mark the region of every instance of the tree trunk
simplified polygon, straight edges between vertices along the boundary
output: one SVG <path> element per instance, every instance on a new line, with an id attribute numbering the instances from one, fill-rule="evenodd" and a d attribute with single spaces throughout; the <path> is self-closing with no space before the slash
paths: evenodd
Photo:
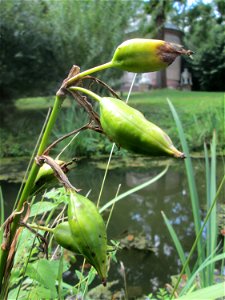
<path id="1" fill-rule="evenodd" d="M 155 36 L 156 39 L 164 40 L 165 36 L 165 30 L 164 28 L 166 20 L 166 14 L 168 9 L 170 5 L 169 0 L 150 0 L 149 3 L 149 12 L 151 13 L 152 19 L 154 24 L 157 29 Z M 157 72 L 156 80 L 156 84 L 158 88 L 166 88 L 167 86 L 166 74 L 166 70 L 162 70 Z"/>
<path id="2" fill-rule="evenodd" d="M 165 12 L 165 6 L 166 4 L 164 0 L 162 3 L 162 5 L 159 13 L 156 17 L 156 22 L 158 30 L 157 35 L 157 39 L 164 40 L 165 36 L 165 23 L 166 19 Z M 157 87 L 160 88 L 165 88 L 167 87 L 166 70 L 167 69 L 163 69 L 163 70 L 157 72 L 157 79 L 156 77 Z"/>

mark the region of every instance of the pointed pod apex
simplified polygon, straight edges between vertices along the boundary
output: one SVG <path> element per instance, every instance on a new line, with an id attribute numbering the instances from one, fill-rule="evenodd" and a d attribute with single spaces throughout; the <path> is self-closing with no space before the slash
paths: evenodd
<path id="1" fill-rule="evenodd" d="M 186 55 L 190 57 L 194 52 L 190 50 L 186 50 L 182 45 L 177 44 L 168 42 L 164 42 L 164 44 L 163 44 L 158 47 L 158 54 L 162 60 L 163 61 L 169 65 L 173 63 L 173 62 L 176 58 L 177 57 L 181 55 Z"/>
<path id="2" fill-rule="evenodd" d="M 181 152 L 178 150 L 173 146 L 170 147 L 172 151 L 175 158 L 179 158 L 184 159 L 186 158 L 186 155 L 182 152 Z"/>
<path id="3" fill-rule="evenodd" d="M 102 278 L 102 283 L 105 288 L 107 284 L 107 282 L 106 278 Z"/>

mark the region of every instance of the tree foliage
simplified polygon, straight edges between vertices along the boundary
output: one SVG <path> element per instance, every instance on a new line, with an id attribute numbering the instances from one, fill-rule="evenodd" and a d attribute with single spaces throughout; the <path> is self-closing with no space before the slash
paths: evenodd
<path id="1" fill-rule="evenodd" d="M 173 18 L 172 17 L 175 11 L 176 13 L 185 2 L 185 0 L 176 0 L 172 1 L 162 0 L 150 0 L 149 2 L 145 2 L 145 10 L 147 14 L 151 15 L 150 21 L 146 28 L 147 32 L 151 32 L 152 37 L 163 40 L 165 39 L 165 26 L 168 21 L 169 18 Z M 167 86 L 166 75 L 166 70 L 162 70 L 157 73 L 157 86 L 160 88 L 166 88 Z"/>
<path id="2" fill-rule="evenodd" d="M 187 0 L 177 0 L 171 1 L 157 0 L 148 0 L 150 1 L 145 3 L 146 13 L 151 16 L 149 25 L 146 26 L 147 30 L 154 34 L 155 36 L 162 31 L 162 27 L 167 23 L 172 23 L 182 30 L 183 34 L 183 42 L 187 48 L 188 48 L 196 52 L 192 63 L 184 61 L 184 64 L 189 68 L 192 73 L 194 81 L 194 88 L 197 89 L 212 91 L 217 91 L 224 90 L 224 86 L 222 78 L 225 71 L 225 40 L 224 36 L 225 28 L 225 2 L 222 0 L 213 0 L 207 4 L 203 0 L 194 1 L 190 7 Z"/>
<path id="3" fill-rule="evenodd" d="M 208 4 L 205 4 L 200 1 L 189 9 L 184 15 L 185 21 L 185 28 L 184 26 L 185 35 L 184 40 L 187 45 L 196 52 L 194 58 L 190 66 L 192 70 L 194 81 L 197 85 L 197 88 L 201 90 L 216 91 L 220 91 L 224 90 L 223 75 L 225 72 L 225 19 L 225 6 L 223 1 L 215 0 Z"/>
<path id="4" fill-rule="evenodd" d="M 187 0 L 160 1 L 150 0 L 149 2 L 116 0 L 112 1 L 94 0 L 90 1 L 72 0 L 35 0 L 31 1 L 21 0 L 1 0 L 0 5 L 0 28 L 1 38 L 0 67 L 1 71 L 0 82 L 1 97 L 2 101 L 21 96 L 38 96 L 51 94 L 55 92 L 73 64 L 78 64 L 83 70 L 110 60 L 115 47 L 125 39 L 126 33 L 131 24 L 130 20 L 140 18 L 145 21 L 145 30 L 141 32 L 141 37 L 150 32 L 152 36 L 157 36 L 157 30 L 161 31 L 166 22 L 171 22 L 178 26 L 184 33 L 184 45 L 196 52 L 194 63 L 188 65 L 193 75 L 195 88 L 207 90 L 223 90 L 222 80 L 218 80 L 224 70 L 224 39 L 225 5 L 223 0 L 213 0 L 207 4 L 200 0 L 195 2 L 191 6 L 187 6 Z M 121 73 L 116 70 L 106 70 L 103 75 L 106 81 L 110 79 L 110 84 L 116 84 Z M 151 15 L 151 22 L 147 24 L 145 16 L 146 13 Z M 145 14 L 141 8 L 145 5 Z M 213 79 L 216 83 L 212 85 Z"/>
<path id="5" fill-rule="evenodd" d="M 45 11 L 45 7 L 43 2 L 34 3 L 33 1 L 1 1 L 1 19 L 1 38 L 2 46 L 0 54 L 0 64 L 2 73 L 5 76 L 1 76 L 0 82 L 2 97 L 7 99 L 13 96 L 21 93 L 25 95 L 31 90 L 35 93 L 37 89 L 40 90 L 46 86 L 47 78 L 46 70 L 51 66 L 53 58 L 52 59 L 51 50 L 48 41 L 48 37 L 50 33 L 49 22 L 46 22 L 47 18 Z"/>
<path id="6" fill-rule="evenodd" d="M 105 1 L 95 0 L 91 1 L 55 0 L 28 1 L 24 0 L 3 0 L 0 4 L 0 9 L 1 13 L 0 20 L 2 49 L 0 55 L 0 65 L 3 75 L 0 80 L 1 96 L 4 99 L 20 96 L 44 95 L 54 93 L 57 88 L 74 63 L 85 68 L 89 68 L 102 63 L 106 62 L 111 59 L 111 55 L 117 45 L 124 40 L 124 32 L 128 25 L 130 17 L 134 12 L 138 2 L 129 2 L 120 0 L 110 1 Z M 110 77 L 114 76 L 119 73 L 110 73 Z M 104 78 L 110 72 L 106 72 Z"/>
<path id="7" fill-rule="evenodd" d="M 193 61 L 191 65 L 193 70 L 194 77 L 198 82 L 201 90 L 216 91 L 223 91 L 224 89 L 225 60 L 225 30 L 221 27 L 216 27 L 211 31 L 210 42 L 203 45 L 197 52 Z"/>

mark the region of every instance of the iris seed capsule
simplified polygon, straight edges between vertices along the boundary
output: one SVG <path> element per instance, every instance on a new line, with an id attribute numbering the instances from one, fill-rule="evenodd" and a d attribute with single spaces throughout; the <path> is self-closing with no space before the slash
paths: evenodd
<path id="1" fill-rule="evenodd" d="M 127 40 L 117 47 L 112 60 L 112 65 L 122 70 L 137 73 L 141 73 L 152 72 L 164 69 L 174 62 L 177 56 L 184 54 L 189 56 L 194 53 L 190 50 L 186 50 L 181 46 L 177 44 L 171 43 L 161 40 L 136 38 L 136 39 Z"/>
<path id="2" fill-rule="evenodd" d="M 107 240 L 106 229 L 105 224 L 95 204 L 85 197 L 71 190 L 69 193 L 68 218 L 70 228 L 75 245 L 76 244 L 80 254 L 82 254 L 87 260 L 97 271 L 102 280 L 102 282 L 105 286 L 107 275 L 108 269 L 107 246 Z"/>
<path id="3" fill-rule="evenodd" d="M 75 253 L 79 254 L 78 244 L 77 246 L 76 241 L 76 240 L 73 239 L 73 236 L 71 232 L 70 227 L 68 222 L 62 222 L 55 227 L 53 231 L 54 237 L 57 243 L 64 248 Z"/>
<path id="4" fill-rule="evenodd" d="M 67 80 L 67 87 L 70 86 L 75 82 L 83 77 L 91 74 L 105 69 L 114 67 L 122 70 L 137 73 L 142 73 L 158 71 L 167 67 L 179 56 L 182 55 L 190 56 L 194 53 L 190 50 L 183 49 L 183 46 L 174 43 L 170 43 L 162 40 L 151 39 L 135 38 L 126 41 L 119 45 L 114 52 L 112 60 L 106 63 L 87 70 L 82 72 L 71 78 Z"/>
<path id="5" fill-rule="evenodd" d="M 176 149 L 168 135 L 159 127 L 146 119 L 142 113 L 128 105 L 124 102 L 115 98 L 109 97 L 101 97 L 90 91 L 79 87 L 71 87 L 70 90 L 80 91 L 85 93 L 92 97 L 100 103 L 100 122 L 104 132 L 110 140 L 114 142 L 119 146 L 136 153 L 153 156 L 173 156 L 177 158 L 185 158 L 185 154 Z"/>

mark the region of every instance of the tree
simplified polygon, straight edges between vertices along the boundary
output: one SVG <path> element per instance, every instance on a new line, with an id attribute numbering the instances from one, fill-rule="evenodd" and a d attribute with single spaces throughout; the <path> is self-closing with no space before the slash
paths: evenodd
<path id="1" fill-rule="evenodd" d="M 15 96 L 24 95 L 28 95 L 31 90 L 35 93 L 38 89 L 42 95 L 46 91 L 47 81 L 46 70 L 54 62 L 48 44 L 48 36 L 50 32 L 50 24 L 47 20 L 44 2 L 25 1 L 21 0 L 15 1 L 10 0 L 0 2 L 0 10 L 1 14 L 0 18 L 1 42 L 2 45 L 0 53 L 0 66 L 2 74 L 0 79 L 1 99 L 6 101 Z"/>
<path id="2" fill-rule="evenodd" d="M 2 73 L 0 81 L 1 96 L 2 100 L 7 100 L 15 97 L 52 94 L 58 87 L 63 79 L 74 63 L 84 68 L 88 68 L 106 62 L 111 59 L 111 55 L 117 45 L 123 41 L 125 35 L 124 31 L 128 26 L 130 17 L 135 13 L 138 2 L 129 2 L 120 0 L 110 1 L 102 1 L 98 0 L 88 1 L 60 0 L 62 1 L 47 0 L 35 1 L 17 0 L 5 0 L 0 3 L 1 17 L 0 15 L 1 37 L 2 47 L 0 55 L 0 65 Z M 114 76 L 114 81 L 119 73 L 115 71 L 111 73 L 110 77 Z M 108 77 L 110 71 L 106 71 L 104 78 Z"/>
<path id="3" fill-rule="evenodd" d="M 184 27 L 185 35 L 184 40 L 188 47 L 196 52 L 193 61 L 189 64 L 189 68 L 192 70 L 195 88 L 210 91 L 220 91 L 224 90 L 223 77 L 225 70 L 225 27 L 224 20 L 225 6 L 223 1 L 215 0 L 210 3 L 206 4 L 200 1 L 185 12 L 184 17 L 185 22 Z"/>
<path id="4" fill-rule="evenodd" d="M 158 39 L 164 40 L 165 38 L 165 25 L 168 20 L 172 18 L 173 14 L 174 15 L 176 16 L 178 11 L 180 11 L 182 6 L 186 4 L 186 0 L 177 0 L 173 1 L 161 0 L 150 0 L 150 1 L 146 3 L 145 9 L 147 13 L 151 15 L 150 25 L 148 27 L 147 25 L 147 30 L 152 33 L 153 36 Z M 167 86 L 166 79 L 166 72 L 165 70 L 161 70 L 161 71 L 157 73 L 157 86 L 160 88 L 164 88 Z"/>
<path id="5" fill-rule="evenodd" d="M 209 3 L 205 3 L 201 0 L 194 2 L 190 7 L 186 0 L 169 1 L 159 0 L 151 0 L 145 4 L 147 14 L 151 15 L 150 25 L 147 27 L 147 31 L 152 33 L 157 38 L 163 39 L 164 35 L 164 27 L 166 22 L 171 22 L 184 32 L 183 39 L 184 45 L 196 53 L 192 62 L 189 61 L 183 62 L 191 71 L 193 75 L 195 89 L 208 90 L 224 90 L 224 86 L 222 80 L 222 75 L 224 72 L 224 51 L 225 11 L 225 2 L 221 0 L 213 0 Z M 158 86 L 165 87 L 165 75 L 161 72 L 158 78 Z"/>
<path id="6" fill-rule="evenodd" d="M 164 26 L 166 21 L 166 12 L 170 7 L 170 5 L 168 1 L 164 0 L 161 1 L 153 0 L 149 2 L 150 7 L 150 11 L 154 11 L 154 13 L 152 15 L 152 20 L 155 24 L 157 28 L 156 37 L 158 39 L 164 40 L 165 38 Z M 164 70 L 162 70 L 157 73 L 157 86 L 160 88 L 164 88 L 167 86 L 166 81 L 166 71 Z"/>
<path id="7" fill-rule="evenodd" d="M 211 30 L 210 42 L 203 45 L 196 54 L 195 58 L 191 64 L 192 70 L 193 70 L 194 78 L 198 83 L 201 90 L 214 91 L 224 91 L 224 85 L 225 63 L 225 31 L 222 26 L 218 26 Z"/>
<path id="8" fill-rule="evenodd" d="M 53 37 L 54 44 L 53 51 L 57 61 L 59 62 L 58 67 L 59 76 L 63 79 L 62 74 L 66 75 L 72 64 L 76 64 L 82 67 L 82 70 L 109 61 L 117 45 L 121 43 L 125 38 L 125 31 L 128 27 L 130 18 L 135 14 L 139 1 L 129 2 L 121 0 L 109 1 L 93 0 L 95 1 L 84 1 L 60 0 L 56 8 L 54 0 L 52 3 L 50 19 L 52 19 L 54 28 Z M 104 73 L 104 78 L 107 80 L 114 75 L 114 81 L 118 76 L 118 72 L 114 70 L 109 70 Z M 64 32 L 62 35 L 62 28 L 64 28 Z"/>

